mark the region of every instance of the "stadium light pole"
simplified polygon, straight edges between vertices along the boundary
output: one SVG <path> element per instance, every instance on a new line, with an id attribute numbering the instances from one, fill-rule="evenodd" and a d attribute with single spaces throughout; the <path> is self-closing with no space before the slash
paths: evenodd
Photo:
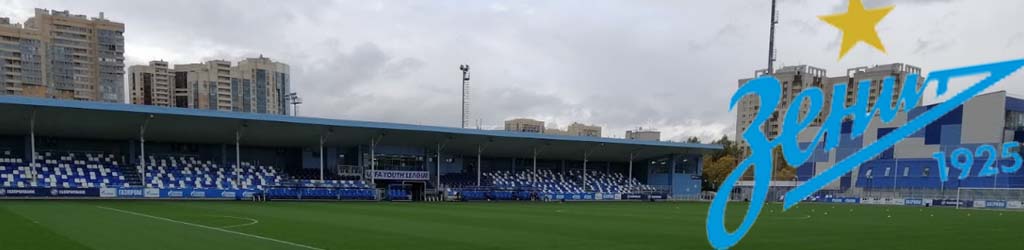
<path id="1" fill-rule="evenodd" d="M 291 92 L 284 95 L 284 98 L 287 103 L 292 105 L 292 116 L 298 116 L 297 110 L 298 106 L 298 105 L 303 103 L 301 98 L 300 98 L 296 92 Z M 286 112 L 287 110 L 283 111 Z"/>
<path id="2" fill-rule="evenodd" d="M 460 65 L 460 69 L 462 72 L 462 100 L 461 127 L 466 128 L 468 124 L 468 119 L 469 105 L 468 100 L 469 102 L 468 94 L 469 96 L 470 65 Z"/>

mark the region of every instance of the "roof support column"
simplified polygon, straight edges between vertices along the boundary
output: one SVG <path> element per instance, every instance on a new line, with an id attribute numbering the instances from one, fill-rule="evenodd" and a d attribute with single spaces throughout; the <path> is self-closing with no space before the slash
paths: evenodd
<path id="1" fill-rule="evenodd" d="M 240 154 L 240 147 L 241 129 L 237 130 L 236 129 L 235 138 L 235 152 L 236 160 L 235 164 L 236 184 L 236 188 L 241 187 L 241 178 L 240 171 L 241 167 Z"/>
<path id="2" fill-rule="evenodd" d="M 532 162 L 533 174 L 536 175 L 537 173 L 537 159 L 538 151 L 535 147 L 533 150 L 533 157 Z"/>
<path id="3" fill-rule="evenodd" d="M 583 164 L 582 183 L 581 183 L 583 191 L 586 192 L 587 190 L 587 165 L 589 156 L 591 152 L 589 151 L 584 153 L 583 162 Z"/>
<path id="4" fill-rule="evenodd" d="M 138 171 L 142 173 L 142 180 L 144 188 L 149 184 L 146 178 L 147 174 L 146 167 L 147 169 L 146 163 L 145 156 L 146 158 L 145 149 L 145 132 L 149 122 L 153 117 L 152 115 L 149 115 L 140 127 L 140 159 Z"/>
<path id="5" fill-rule="evenodd" d="M 669 193 L 672 194 L 675 189 L 675 175 L 676 171 L 677 163 L 679 156 L 678 154 L 671 154 L 669 177 L 670 188 Z"/>
<path id="6" fill-rule="evenodd" d="M 583 176 L 582 174 L 583 181 L 582 185 L 583 187 L 583 191 L 586 192 L 588 187 L 587 182 L 588 181 L 587 174 L 587 165 L 590 156 L 593 152 L 595 150 L 599 147 L 603 146 L 605 144 L 601 143 L 596 146 L 591 148 L 584 151 L 583 164 Z"/>
<path id="7" fill-rule="evenodd" d="M 436 189 L 440 190 L 441 188 L 441 152 L 445 146 L 445 144 L 439 143 L 436 146 L 436 161 L 435 159 L 436 167 L 436 181 L 435 185 Z"/>
<path id="8" fill-rule="evenodd" d="M 320 181 L 323 182 L 324 180 L 324 176 L 325 160 L 326 156 L 324 153 L 324 145 L 327 138 L 333 134 L 333 129 L 329 128 L 328 128 L 326 134 L 321 136 L 319 142 L 319 155 L 320 177 Z"/>
<path id="9" fill-rule="evenodd" d="M 477 167 L 476 165 L 477 171 L 477 185 L 475 186 L 481 186 L 481 179 L 482 159 L 482 153 L 484 149 L 484 145 L 478 145 L 477 152 Z"/>
<path id="10" fill-rule="evenodd" d="M 30 156 L 29 165 L 32 171 L 32 177 L 33 185 L 29 186 L 34 186 L 37 182 L 37 180 L 36 159 L 35 132 L 34 134 L 36 116 L 36 112 L 34 109 L 30 118 L 30 142 L 31 152 Z"/>
<path id="11" fill-rule="evenodd" d="M 628 166 L 629 164 L 628 174 L 629 180 L 632 180 L 633 176 L 633 166 L 635 157 L 637 153 L 638 152 L 631 152 L 629 155 L 629 159 Z"/>
<path id="12" fill-rule="evenodd" d="M 375 187 L 376 162 L 375 157 L 375 149 L 379 143 L 383 136 L 376 136 L 378 137 L 371 138 L 370 145 L 370 162 L 371 170 L 370 179 L 374 186 Z"/>
<path id="13" fill-rule="evenodd" d="M 324 180 L 324 146 L 325 136 L 321 136 L 319 142 L 319 165 L 320 169 L 319 170 L 320 181 L 323 182 Z"/>

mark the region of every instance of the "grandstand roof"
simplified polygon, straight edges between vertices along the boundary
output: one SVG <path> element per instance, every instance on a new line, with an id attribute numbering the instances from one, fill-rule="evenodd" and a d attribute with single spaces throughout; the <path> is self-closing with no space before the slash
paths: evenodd
<path id="1" fill-rule="evenodd" d="M 540 151 L 539 159 L 582 159 L 585 151 L 591 151 L 590 161 L 624 161 L 634 152 L 637 160 L 676 153 L 703 153 L 722 149 L 721 145 L 650 141 L 556 135 L 377 122 L 345 120 L 178 108 L 9 96 L 0 96 L 0 134 L 28 135 L 33 112 L 36 118 L 36 135 L 43 136 L 111 140 L 138 140 L 141 126 L 149 120 L 145 135 L 147 141 L 156 142 L 234 144 L 236 130 L 241 130 L 241 145 L 246 146 L 287 147 L 317 147 L 321 136 L 326 136 L 325 146 L 367 145 L 375 138 L 379 138 L 380 145 L 410 146 L 432 148 L 440 143 L 445 144 L 443 152 L 476 156 L 477 147 L 483 144 L 485 157 L 531 157 L 534 147 Z"/>

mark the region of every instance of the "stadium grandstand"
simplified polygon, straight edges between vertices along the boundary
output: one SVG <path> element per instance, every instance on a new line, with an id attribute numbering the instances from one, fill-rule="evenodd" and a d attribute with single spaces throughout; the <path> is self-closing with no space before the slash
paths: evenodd
<path id="1" fill-rule="evenodd" d="M 0 101 L 0 179 L 6 197 L 27 196 L 128 198 L 248 199 L 253 196 L 277 199 L 382 200 L 597 200 L 695 198 L 701 193 L 701 155 L 722 148 L 716 145 L 569 136 L 287 116 L 5 96 Z"/>

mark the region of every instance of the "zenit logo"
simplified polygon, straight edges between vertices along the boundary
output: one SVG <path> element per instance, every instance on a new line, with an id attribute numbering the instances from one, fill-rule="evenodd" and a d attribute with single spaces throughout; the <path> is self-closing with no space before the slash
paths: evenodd
<path id="1" fill-rule="evenodd" d="M 876 114 L 883 123 L 890 124 L 899 112 L 907 112 L 917 106 L 929 84 L 936 84 L 935 97 L 946 97 L 950 79 L 971 76 L 985 77 L 959 93 L 954 94 L 946 101 L 938 104 L 858 151 L 839 161 L 835 165 L 788 192 L 784 199 L 784 209 L 788 210 L 802 200 L 919 130 L 950 112 L 1024 66 L 1023 59 L 930 72 L 918 90 L 918 74 L 907 75 L 902 89 L 895 89 L 893 77 L 885 78 L 875 106 L 869 108 L 867 97 L 871 88 L 869 80 L 860 82 L 851 105 L 841 102 L 831 102 L 828 115 L 820 129 L 806 147 L 800 148 L 797 137 L 824 109 L 824 91 L 819 88 L 808 88 L 799 93 L 787 108 L 787 114 L 799 114 L 802 106 L 809 107 L 802 120 L 797 115 L 783 117 L 781 133 L 774 139 L 769 139 L 760 128 L 778 107 L 782 91 L 780 81 L 770 76 L 759 77 L 741 86 L 731 99 L 730 110 L 745 97 L 756 96 L 760 108 L 753 121 L 741 135 L 750 145 L 750 156 L 742 161 L 725 179 L 718 190 L 719 194 L 730 194 L 740 177 L 753 167 L 753 189 L 749 206 L 739 227 L 730 233 L 725 226 L 725 211 L 729 199 L 728 195 L 718 195 L 712 200 L 706 223 L 706 230 L 709 242 L 715 249 L 726 249 L 736 245 L 753 226 L 761 212 L 767 199 L 772 172 L 774 147 L 781 147 L 783 157 L 789 166 L 799 166 L 808 161 L 814 150 L 823 141 L 826 152 L 835 149 L 839 143 L 843 120 L 852 120 L 851 137 L 861 137 Z M 873 27 L 893 8 L 865 9 L 859 0 L 851 0 L 847 13 L 819 17 L 843 32 L 840 60 L 859 41 L 886 52 Z M 956 149 L 950 157 L 940 152 L 935 153 L 942 181 L 948 181 L 947 161 L 962 171 L 959 179 L 966 178 L 970 167 L 964 159 L 976 154 L 965 149 Z M 1017 172 L 1024 161 L 1019 155 L 1003 152 L 1002 157 L 1014 157 L 1013 166 L 986 166 L 978 176 Z M 844 83 L 833 86 L 834 100 L 845 100 L 848 86 Z M 989 156 L 997 155 L 993 146 L 978 148 Z M 1002 146 L 1005 151 L 1019 146 L 1015 141 Z"/>
<path id="2" fill-rule="evenodd" d="M 982 75 L 988 76 L 918 116 L 869 145 L 838 162 L 832 167 L 785 194 L 783 208 L 787 210 L 818 190 L 891 147 L 901 140 L 928 125 L 1024 66 L 1024 59 L 931 72 L 919 89 L 917 89 L 917 74 L 908 75 L 898 97 L 894 97 L 894 80 L 890 77 L 884 80 L 880 100 L 897 100 L 894 107 L 882 101 L 869 109 L 866 98 L 857 98 L 856 102 L 849 106 L 842 102 L 832 102 L 829 114 L 821 128 L 807 147 L 801 149 L 797 141 L 797 135 L 808 127 L 813 119 L 822 111 L 824 95 L 820 88 L 810 88 L 803 90 L 788 107 L 787 114 L 798 114 L 800 106 L 807 105 L 811 108 L 802 121 L 796 116 L 786 116 L 783 121 L 781 134 L 772 141 L 759 129 L 779 104 L 782 89 L 778 80 L 771 76 L 757 78 L 743 85 L 733 96 L 730 105 L 730 110 L 741 100 L 748 96 L 757 96 L 761 107 L 752 124 L 742 135 L 751 146 L 751 155 L 740 163 L 724 181 L 717 193 L 722 194 L 731 193 L 737 181 L 748 169 L 753 168 L 754 180 L 751 202 L 739 229 L 732 232 L 726 230 L 724 223 L 728 195 L 717 195 L 711 204 L 706 224 L 708 238 L 713 247 L 723 249 L 733 246 L 750 230 L 766 202 L 773 166 L 772 148 L 781 147 L 785 161 L 791 166 L 800 166 L 809 159 L 814 149 L 824 139 L 826 152 L 838 146 L 841 126 L 844 119 L 851 118 L 853 126 L 852 137 L 862 136 L 870 121 L 877 114 L 884 123 L 890 123 L 900 111 L 905 112 L 915 108 L 930 83 L 937 83 L 935 97 L 946 95 L 949 80 L 953 78 Z M 846 100 L 847 84 L 835 84 L 833 91 L 837 100 Z M 871 82 L 864 81 L 859 83 L 857 97 L 867 97 Z M 1017 171 L 1020 166 L 1002 169 Z M 949 169 L 942 169 L 944 174 Z"/>

